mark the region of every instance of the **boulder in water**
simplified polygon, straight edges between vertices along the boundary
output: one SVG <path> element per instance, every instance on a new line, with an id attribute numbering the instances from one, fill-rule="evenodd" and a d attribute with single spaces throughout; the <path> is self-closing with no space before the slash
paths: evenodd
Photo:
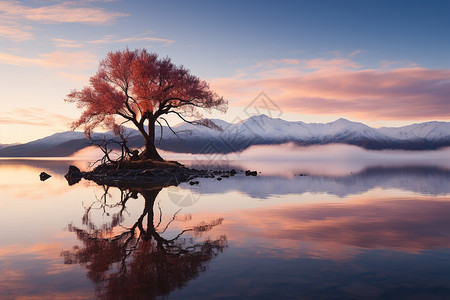
<path id="1" fill-rule="evenodd" d="M 49 174 L 45 172 L 41 172 L 39 176 L 41 181 L 44 181 L 50 178 L 52 176 L 50 175 Z"/>
<path id="2" fill-rule="evenodd" d="M 80 170 L 80 169 L 75 166 L 71 165 L 70 167 L 69 165 L 69 169 L 66 175 L 64 176 L 68 182 L 69 185 L 72 185 L 79 182 L 83 176 L 83 174 Z"/>

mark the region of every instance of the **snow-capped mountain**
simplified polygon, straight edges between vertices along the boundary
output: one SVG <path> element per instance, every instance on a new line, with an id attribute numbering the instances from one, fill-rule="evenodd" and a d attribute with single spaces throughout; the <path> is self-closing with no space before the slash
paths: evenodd
<path id="1" fill-rule="evenodd" d="M 277 144 L 289 142 L 294 142 L 300 145 L 329 144 L 336 143 L 354 145 L 369 149 L 393 149 L 416 150 L 427 150 L 450 146 L 450 122 L 430 122 L 395 128 L 372 128 L 364 124 L 350 121 L 345 119 L 339 119 L 333 122 L 323 124 L 317 123 L 308 124 L 303 122 L 291 122 L 280 119 L 274 119 L 264 115 L 260 115 L 232 124 L 219 120 L 212 120 L 219 126 L 221 130 L 206 128 L 199 129 L 191 124 L 185 124 L 175 127 L 181 140 L 173 136 L 165 136 L 159 148 L 172 151 L 197 153 L 208 152 L 228 152 L 241 151 L 252 145 Z"/>
<path id="2" fill-rule="evenodd" d="M 394 138 L 402 140 L 415 140 L 426 139 L 430 141 L 439 141 L 444 139 L 448 139 L 450 134 L 450 123 L 446 122 L 439 122 L 433 121 L 419 124 L 415 124 L 397 128 L 391 128 L 385 127 L 378 129 L 378 131 L 385 134 L 391 138 Z"/>
<path id="3" fill-rule="evenodd" d="M 211 120 L 217 125 L 216 129 L 184 123 L 173 127 L 177 135 L 173 134 L 167 127 L 163 126 L 162 139 L 160 126 L 156 128 L 156 142 L 158 148 L 169 151 L 187 153 L 225 153 L 241 151 L 253 145 L 269 145 L 293 142 L 299 145 L 329 144 L 336 143 L 354 145 L 364 148 L 377 150 L 382 149 L 429 150 L 450 146 L 450 122 L 429 122 L 394 128 L 373 128 L 361 123 L 354 122 L 344 119 L 339 119 L 333 122 L 323 124 L 319 123 L 290 122 L 281 119 L 271 118 L 265 115 L 259 115 L 234 123 L 230 123 L 217 119 Z M 0 150 L 0 156 L 67 156 L 89 145 L 87 138 L 80 132 L 63 132 L 31 142 L 24 144 L 6 147 Z M 129 146 L 138 147 L 143 145 L 143 141 L 138 131 L 128 128 L 129 139 Z M 112 138 L 112 132 L 92 134 L 93 139 Z"/>

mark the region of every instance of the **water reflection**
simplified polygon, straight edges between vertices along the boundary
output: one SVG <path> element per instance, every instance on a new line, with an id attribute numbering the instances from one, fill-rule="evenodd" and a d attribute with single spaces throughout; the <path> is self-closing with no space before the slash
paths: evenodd
<path id="1" fill-rule="evenodd" d="M 162 295 L 166 295 L 175 289 L 180 288 L 206 270 L 207 264 L 227 247 L 227 239 L 224 234 L 215 239 L 200 240 L 201 235 L 222 223 L 223 219 L 219 218 L 207 223 L 203 222 L 197 225 L 182 230 L 171 237 L 166 237 L 172 222 L 178 219 L 176 212 L 167 224 L 163 224 L 162 210 L 155 216 L 154 208 L 156 199 L 162 188 L 158 187 L 148 188 L 120 189 L 120 200 L 113 204 L 106 203 L 107 196 L 112 188 L 104 186 L 104 195 L 100 200 L 104 212 L 113 207 L 119 207 L 119 212 L 113 215 L 111 223 L 96 226 L 90 217 L 90 212 L 94 205 L 87 206 L 83 221 L 84 229 L 69 224 L 69 231 L 74 232 L 82 245 L 62 252 L 65 264 L 80 264 L 87 269 L 89 278 L 97 285 L 97 297 L 101 299 L 151 299 Z M 144 208 L 141 214 L 131 226 L 123 227 L 124 215 L 127 202 L 131 199 L 137 199 L 140 194 L 145 199 Z"/>
<path id="2" fill-rule="evenodd" d="M 219 181 L 209 178 L 199 178 L 201 189 L 192 191 L 188 182 L 172 188 L 155 187 L 148 189 L 107 187 L 83 180 L 70 188 L 63 176 L 67 171 L 69 162 L 0 162 L 0 188 L 2 192 L 0 216 L 0 299 L 33 299 L 154 298 L 160 295 L 173 299 L 300 299 L 449 299 L 450 291 L 450 221 L 450 177 L 448 168 L 432 166 L 378 166 L 351 173 L 329 174 L 319 168 L 310 174 L 300 166 L 293 174 L 308 173 L 308 176 L 280 176 L 262 171 L 257 177 L 247 177 L 241 174 Z M 179 203 L 172 196 L 190 192 L 201 193 L 200 197 L 177 213 Z M 52 178 L 44 182 L 38 180 L 41 170 L 51 174 Z"/>
<path id="3" fill-rule="evenodd" d="M 283 257 L 321 258 L 335 260 L 348 259 L 366 249 L 389 249 L 415 253 L 426 250 L 445 248 L 450 248 L 450 221 L 448 217 L 450 213 L 450 202 L 433 198 L 420 197 L 416 199 L 402 198 L 384 200 L 376 199 L 364 199 L 354 200 L 349 203 L 316 203 L 288 205 L 248 210 L 233 213 L 234 217 L 227 217 L 228 221 L 225 228 L 234 239 L 245 241 L 244 236 L 252 236 L 261 243 L 260 249 L 265 249 L 264 243 L 271 246 L 270 251 L 265 255 Z"/>
<path id="4" fill-rule="evenodd" d="M 357 173 L 350 173 L 338 176 L 328 175 L 311 175 L 302 173 L 298 173 L 293 178 L 289 178 L 278 176 L 262 176 L 252 179 L 252 184 L 249 184 L 248 180 L 243 180 L 239 177 L 231 178 L 224 185 L 213 185 L 207 186 L 203 191 L 207 193 L 223 193 L 234 190 L 240 191 L 254 198 L 266 198 L 273 195 L 302 194 L 305 193 L 326 193 L 342 197 L 361 194 L 376 188 L 388 189 L 393 188 L 417 193 L 427 195 L 443 195 L 450 194 L 450 170 L 432 166 L 404 166 L 400 167 L 373 167 L 367 168 Z"/>
<path id="5" fill-rule="evenodd" d="M 69 166 L 74 165 L 78 167 L 83 169 L 87 168 L 90 164 L 89 162 L 81 160 L 76 160 L 69 158 L 60 158 L 62 159 L 48 158 L 12 158 L 10 159 L 0 158 L 0 168 L 4 168 L 9 166 L 13 167 L 22 166 L 31 167 L 41 171 L 44 170 L 49 171 L 50 175 L 54 174 L 63 175 L 67 172 Z"/>

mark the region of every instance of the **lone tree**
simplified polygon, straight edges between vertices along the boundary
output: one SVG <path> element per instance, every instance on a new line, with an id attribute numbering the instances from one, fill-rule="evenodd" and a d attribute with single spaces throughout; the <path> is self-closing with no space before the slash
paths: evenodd
<path id="1" fill-rule="evenodd" d="M 67 95 L 66 101 L 76 103 L 78 107 L 84 110 L 80 118 L 72 124 L 72 129 L 83 127 L 85 134 L 89 137 L 95 128 L 100 125 L 113 130 L 115 134 L 120 134 L 123 128 L 122 124 L 130 122 L 139 130 L 145 140 L 145 148 L 139 156 L 140 159 L 150 159 L 163 161 L 155 146 L 155 126 L 157 122 L 162 128 L 161 120 L 172 130 L 164 116 L 171 114 L 176 115 L 184 121 L 191 123 L 209 126 L 215 126 L 211 121 L 201 119 L 200 108 L 210 112 L 213 108 L 225 113 L 228 102 L 211 90 L 208 83 L 191 74 L 189 70 L 182 66 L 175 65 L 170 58 L 158 58 L 157 54 L 148 52 L 144 49 L 131 51 L 127 49 L 123 51 L 109 52 L 106 58 L 100 62 L 99 68 L 96 74 L 90 78 L 90 84 L 81 90 L 75 90 Z"/>

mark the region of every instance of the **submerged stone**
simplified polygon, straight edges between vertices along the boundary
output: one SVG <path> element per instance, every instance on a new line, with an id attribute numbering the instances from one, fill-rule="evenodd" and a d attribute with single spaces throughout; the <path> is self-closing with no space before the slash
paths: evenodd
<path id="1" fill-rule="evenodd" d="M 49 174 L 45 172 L 41 172 L 39 176 L 41 181 L 44 181 L 50 178 L 52 176 L 50 175 Z"/>
<path id="2" fill-rule="evenodd" d="M 64 176 L 68 182 L 69 185 L 72 185 L 78 183 L 82 178 L 84 174 L 84 172 L 81 172 L 79 168 L 75 166 L 71 165 L 70 164 L 69 169 L 65 176 Z"/>

